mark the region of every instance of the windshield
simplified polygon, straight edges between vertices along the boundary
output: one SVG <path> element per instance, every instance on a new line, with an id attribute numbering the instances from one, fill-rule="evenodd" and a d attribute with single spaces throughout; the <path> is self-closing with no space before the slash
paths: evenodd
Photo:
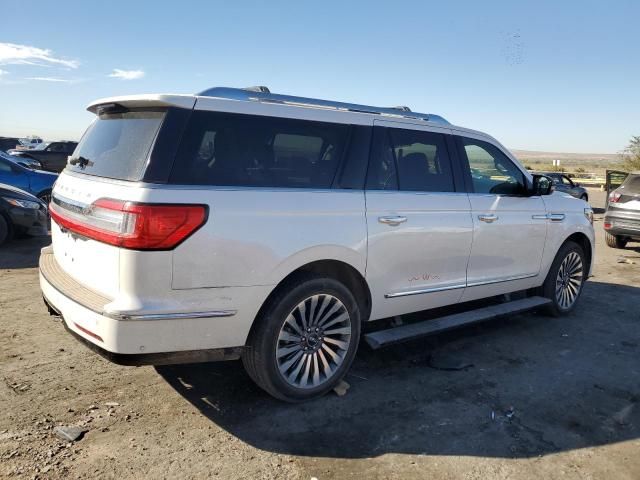
<path id="1" fill-rule="evenodd" d="M 100 114 L 88 129 L 67 164 L 67 169 L 85 174 L 124 180 L 136 181 L 141 179 L 146 165 L 148 156 L 165 114 L 165 111 L 127 111 L 125 112 Z"/>

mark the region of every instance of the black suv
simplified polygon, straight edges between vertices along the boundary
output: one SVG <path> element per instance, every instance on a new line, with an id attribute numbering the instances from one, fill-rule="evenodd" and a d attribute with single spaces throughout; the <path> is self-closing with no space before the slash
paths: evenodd
<path id="1" fill-rule="evenodd" d="M 73 153 L 77 145 L 77 142 L 67 141 L 50 142 L 44 149 L 38 150 L 29 150 L 13 151 L 12 154 L 14 155 L 32 158 L 40 162 L 43 170 L 59 173 L 65 168 L 67 161 L 67 157 Z"/>

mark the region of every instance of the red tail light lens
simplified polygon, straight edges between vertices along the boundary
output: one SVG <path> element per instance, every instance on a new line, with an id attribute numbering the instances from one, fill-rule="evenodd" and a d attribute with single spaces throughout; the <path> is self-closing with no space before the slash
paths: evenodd
<path id="1" fill-rule="evenodd" d="M 98 199 L 81 213 L 61 208 L 52 202 L 50 206 L 50 213 L 53 220 L 61 227 L 91 239 L 123 248 L 141 250 L 166 250 L 173 249 L 191 235 L 206 222 L 208 211 L 206 205 L 166 204 L 152 204 L 120 201 L 111 199 Z"/>
<path id="2" fill-rule="evenodd" d="M 619 200 L 621 196 L 621 194 L 617 192 L 614 191 L 609 194 L 609 202 L 612 203 L 617 203 Z"/>

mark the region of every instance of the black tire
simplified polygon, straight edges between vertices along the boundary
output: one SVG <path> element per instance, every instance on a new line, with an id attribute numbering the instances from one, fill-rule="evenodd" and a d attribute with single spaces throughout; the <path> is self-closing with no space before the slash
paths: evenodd
<path id="1" fill-rule="evenodd" d="M 7 221 L 6 221 L 4 217 L 0 214 L 0 246 L 4 243 L 9 239 L 11 231 Z"/>
<path id="2" fill-rule="evenodd" d="M 549 298 L 552 302 L 546 309 L 549 314 L 553 316 L 561 316 L 569 314 L 576 306 L 583 289 L 588 269 L 583 248 L 578 244 L 572 241 L 567 241 L 561 247 L 556 255 L 545 281 L 541 289 L 542 296 Z M 575 295 L 575 298 L 568 306 L 563 299 L 562 292 L 558 293 L 559 271 L 566 259 L 571 258 L 576 258 L 571 255 L 578 255 L 580 262 L 581 274 Z M 572 281 L 570 286 L 566 287 L 570 290 L 571 286 L 576 286 Z"/>
<path id="3" fill-rule="evenodd" d="M 38 198 L 44 202 L 47 206 L 47 209 L 51 200 L 51 196 L 52 192 L 51 190 L 46 190 L 42 192 L 40 192 L 37 196 Z"/>
<path id="4" fill-rule="evenodd" d="M 335 279 L 313 274 L 300 274 L 280 286 L 264 307 L 250 334 L 242 358 L 245 369 L 257 385 L 276 398 L 289 402 L 300 402 L 320 397 L 335 387 L 345 375 L 354 359 L 359 342 L 361 326 L 361 315 L 357 302 L 352 293 L 345 285 Z M 281 342 L 290 341 L 279 338 L 285 330 L 285 324 L 290 316 L 299 312 L 297 308 L 305 302 L 309 325 L 314 311 L 309 305 L 314 295 L 319 295 L 328 302 L 323 307 L 318 299 L 315 311 L 317 318 L 328 312 L 331 306 L 338 306 L 343 315 L 347 313 L 350 330 L 348 341 L 342 342 L 347 346 L 342 352 L 341 362 L 316 386 L 297 387 L 283 377 L 286 375 L 279 370 L 284 367 L 279 361 L 286 363 L 295 356 L 299 355 L 299 362 L 304 363 L 305 356 L 310 356 L 308 363 L 312 365 L 311 359 L 315 355 L 315 350 L 308 353 L 301 351 L 303 343 L 292 342 L 284 347 Z M 319 339 L 320 346 L 314 345 L 317 350 L 332 363 L 331 359 L 323 350 L 323 342 L 328 348 L 331 344 Z M 277 353 L 287 349 L 290 344 L 295 349 L 289 357 L 285 356 L 277 357 Z M 299 374 L 293 374 L 295 382 L 303 372 Z M 321 338 L 332 338 L 321 333 Z M 307 373 L 309 383 L 312 377 Z M 337 318 L 330 314 L 328 318 Z M 337 352 L 339 348 L 332 346 Z"/>
<path id="5" fill-rule="evenodd" d="M 623 237 L 619 236 L 613 235 L 605 231 L 605 240 L 607 245 L 612 248 L 621 249 L 625 248 L 627 244 L 627 239 Z"/>

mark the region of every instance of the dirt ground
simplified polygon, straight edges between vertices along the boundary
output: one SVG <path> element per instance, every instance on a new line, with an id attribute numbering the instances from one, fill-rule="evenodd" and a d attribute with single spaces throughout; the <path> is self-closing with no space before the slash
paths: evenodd
<path id="1" fill-rule="evenodd" d="M 408 479 L 418 478 L 467 479 L 581 478 L 640 479 L 640 243 L 620 252 L 604 246 L 601 214 L 596 216 L 597 248 L 595 275 L 586 285 L 580 305 L 570 317 L 559 319 L 529 314 L 471 327 L 373 353 L 362 345 L 347 381 L 352 385 L 346 396 L 331 395 L 303 405 L 289 405 L 273 400 L 252 384 L 239 362 L 161 367 L 120 367 L 107 362 L 73 339 L 43 307 L 38 287 L 37 262 L 39 249 L 48 239 L 18 239 L 0 250 L 0 476 L 4 478 L 181 478 Z M 79 441 L 65 443 L 52 434 L 56 425 L 79 425 L 87 431 Z M 435 369 L 430 359 L 451 359 L 465 368 L 457 370 Z M 592 191 L 593 205 L 602 206 L 604 195 Z"/>

